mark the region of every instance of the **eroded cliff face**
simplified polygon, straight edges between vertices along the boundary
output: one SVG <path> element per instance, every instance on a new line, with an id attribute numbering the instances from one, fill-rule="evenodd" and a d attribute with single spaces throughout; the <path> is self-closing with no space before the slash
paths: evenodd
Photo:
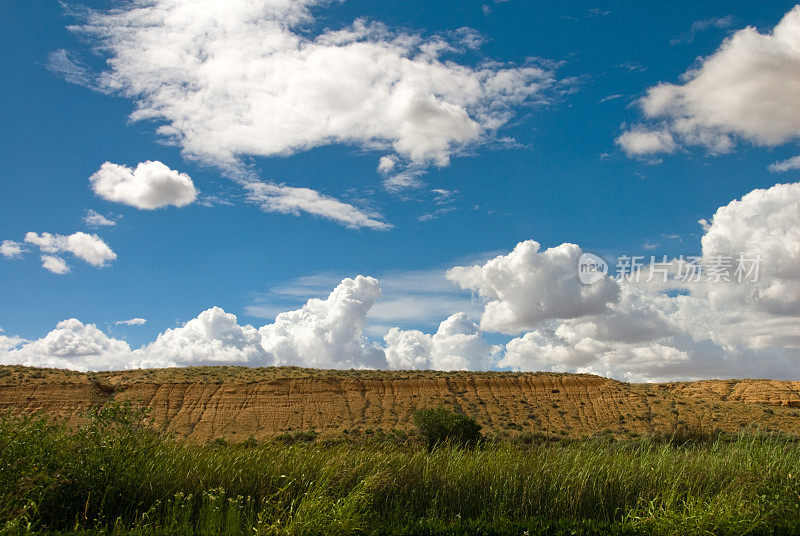
<path id="1" fill-rule="evenodd" d="M 800 383 L 763 380 L 735 380 L 661 384 L 631 384 L 589 375 L 550 374 L 316 371 L 297 369 L 242 369 L 230 367 L 92 374 L 82 374 L 7 367 L 12 373 L 0 377 L 0 409 L 17 413 L 44 412 L 75 423 L 85 411 L 111 400 L 128 401 L 148 408 L 152 426 L 198 442 L 222 437 L 234 441 L 249 438 L 266 439 L 286 431 L 314 430 L 323 436 L 411 429 L 411 414 L 415 409 L 448 404 L 476 418 L 486 431 L 513 433 L 526 431 L 577 437 L 608 430 L 617 434 L 666 432 L 685 426 L 734 431 L 748 425 L 800 435 Z"/>

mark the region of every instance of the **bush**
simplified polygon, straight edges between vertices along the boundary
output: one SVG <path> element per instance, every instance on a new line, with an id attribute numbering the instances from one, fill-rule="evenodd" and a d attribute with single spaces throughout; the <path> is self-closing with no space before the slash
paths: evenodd
<path id="1" fill-rule="evenodd" d="M 472 417 L 440 407 L 418 410 L 413 413 L 413 421 L 430 450 L 441 444 L 451 444 L 467 446 L 476 444 L 482 437 L 480 431 L 481 427 Z"/>

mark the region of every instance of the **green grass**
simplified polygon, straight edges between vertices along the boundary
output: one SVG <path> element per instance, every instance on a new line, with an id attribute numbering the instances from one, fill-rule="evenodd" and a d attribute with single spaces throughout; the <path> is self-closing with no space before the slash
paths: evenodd
<path id="1" fill-rule="evenodd" d="M 486 445 L 471 449 L 443 446 L 429 452 L 423 445 L 411 442 L 322 443 L 315 441 L 193 445 L 138 427 L 139 417 L 125 408 L 113 405 L 104 408 L 80 430 L 69 430 L 36 418 L 6 417 L 0 421 L 0 534 L 47 532 L 78 534 L 623 534 L 679 535 L 714 534 L 800 534 L 800 445 L 792 438 L 751 434 L 728 440 L 698 441 L 680 445 L 657 439 L 557 441 Z"/>

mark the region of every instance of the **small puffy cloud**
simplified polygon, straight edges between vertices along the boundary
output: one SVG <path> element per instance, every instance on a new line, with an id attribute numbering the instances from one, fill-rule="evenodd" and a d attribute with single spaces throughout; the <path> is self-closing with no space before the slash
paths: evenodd
<path id="1" fill-rule="evenodd" d="M 481 265 L 466 267 L 455 267 L 449 270 L 447 276 L 463 288 L 475 292 L 487 302 L 479 324 L 483 330 L 514 334 L 527 329 L 531 329 L 544 320 L 572 318 L 603 311 L 611 303 L 617 301 L 619 292 L 618 284 L 607 277 L 592 285 L 583 285 L 578 278 L 578 264 L 582 251 L 579 246 L 567 243 L 542 251 L 538 242 L 528 240 L 517 245 L 511 253 L 499 256 Z"/>
<path id="2" fill-rule="evenodd" d="M 761 146 L 774 146 L 797 140 L 800 136 L 800 57 L 800 6 L 796 6 L 782 18 L 771 33 L 761 34 L 754 26 L 738 30 L 725 40 L 715 53 L 698 61 L 698 65 L 682 75 L 683 84 L 663 83 L 650 88 L 639 103 L 645 118 L 659 122 L 658 132 L 667 132 L 682 144 L 702 146 L 712 153 L 724 153 L 733 149 L 739 139 Z M 627 134 L 643 129 L 655 131 L 638 125 L 617 139 L 621 146 L 636 148 Z M 642 144 L 639 148 L 648 148 L 652 151 L 659 146 L 653 137 L 650 144 Z M 630 154 L 647 154 L 627 149 Z"/>
<path id="3" fill-rule="evenodd" d="M 455 313 L 441 323 L 436 333 L 429 335 L 417 330 L 402 330 L 392 327 L 384 337 L 386 345 L 385 352 L 389 368 L 397 369 L 474 370 L 487 370 L 492 366 L 494 356 L 500 350 L 482 339 L 478 326 L 463 313 Z"/>
<path id="4" fill-rule="evenodd" d="M 127 320 L 117 321 L 115 323 L 116 325 L 137 326 L 146 324 L 147 320 L 143 318 L 136 317 Z"/>
<path id="5" fill-rule="evenodd" d="M 57 256 L 51 255 L 41 255 L 42 267 L 47 270 L 53 273 L 58 274 L 65 274 L 71 272 L 69 267 L 63 258 Z"/>
<path id="6" fill-rule="evenodd" d="M 103 267 L 118 257 L 105 242 L 95 234 L 90 234 L 78 232 L 66 236 L 57 234 L 28 232 L 25 236 L 25 242 L 36 246 L 44 253 L 51 254 L 70 253 L 76 257 L 96 267 Z"/>
<path id="7" fill-rule="evenodd" d="M 391 172 L 396 166 L 399 160 L 397 156 L 393 155 L 389 155 L 387 156 L 382 156 L 379 161 L 378 170 L 380 173 L 385 174 Z"/>
<path id="8" fill-rule="evenodd" d="M 671 153 L 675 151 L 676 145 L 672 135 L 668 130 L 646 130 L 642 128 L 637 128 L 632 130 L 625 132 L 616 139 L 616 142 L 628 156 L 633 156 L 652 155 L 662 153 Z"/>
<path id="9" fill-rule="evenodd" d="M 302 213 L 307 213 L 333 221 L 351 229 L 369 228 L 375 230 L 386 230 L 392 227 L 389 223 L 382 221 L 380 214 L 369 210 L 362 209 L 329 196 L 324 195 L 312 189 L 286 186 L 252 180 L 244 183 L 245 188 L 248 192 L 248 200 L 258 205 L 263 211 L 294 215 L 298 216 Z"/>
<path id="10" fill-rule="evenodd" d="M 17 259 L 22 257 L 22 255 L 25 251 L 22 245 L 18 242 L 10 240 L 3 240 L 0 244 L 0 255 L 2 255 L 8 259 Z"/>
<path id="11" fill-rule="evenodd" d="M 228 171 L 243 171 L 247 157 L 285 155 L 335 143 L 354 145 L 371 150 L 392 151 L 401 159 L 419 165 L 447 165 L 452 154 L 488 140 L 513 117 L 514 107 L 549 102 L 563 87 L 554 76 L 555 65 L 532 61 L 520 66 L 482 61 L 476 68 L 455 62 L 452 55 L 479 45 L 481 40 L 473 30 L 462 29 L 445 36 L 423 37 L 359 19 L 349 26 L 313 33 L 312 1 L 285 2 L 240 0 L 179 2 L 161 0 L 127 5 L 109 11 L 81 10 L 82 23 L 71 28 L 93 40 L 108 57 L 109 68 L 91 81 L 96 90 L 130 97 L 137 106 L 130 119 L 160 121 L 159 134 L 182 147 L 184 154 L 219 166 Z M 77 64 L 60 51 L 51 57 L 52 68 L 87 86 Z"/>
<path id="12" fill-rule="evenodd" d="M 85 371 L 90 370 L 124 369 L 135 368 L 140 365 L 135 359 L 127 343 L 107 336 L 93 324 L 84 324 L 76 319 L 72 318 L 58 323 L 55 329 L 39 340 L 28 342 L 17 342 L 13 348 L 3 350 L 0 344 L 0 364 L 16 364 L 29 366 L 63 368 Z"/>
<path id="13" fill-rule="evenodd" d="M 122 165 L 106 162 L 89 179 L 92 190 L 103 199 L 132 206 L 140 209 L 151 210 L 169 206 L 181 207 L 196 201 L 197 191 L 189 175 L 171 169 L 159 161 L 147 161 L 138 164 L 135 169 Z"/>
<path id="14" fill-rule="evenodd" d="M 114 226 L 117 222 L 113 219 L 107 217 L 91 209 L 88 209 L 83 219 L 84 223 L 89 227 L 93 227 Z"/>
<path id="15" fill-rule="evenodd" d="M 768 167 L 769 171 L 774 172 L 784 172 L 792 170 L 800 169 L 800 155 L 797 155 L 786 160 L 773 163 Z"/>

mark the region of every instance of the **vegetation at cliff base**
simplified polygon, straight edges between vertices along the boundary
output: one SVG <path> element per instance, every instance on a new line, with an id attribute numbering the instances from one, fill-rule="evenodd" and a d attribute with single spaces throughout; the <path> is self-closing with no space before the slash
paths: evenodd
<path id="1" fill-rule="evenodd" d="M 514 443 L 433 441 L 432 448 L 421 439 L 348 442 L 322 441 L 309 436 L 300 441 L 285 441 L 191 444 L 142 427 L 139 413 L 112 403 L 93 414 L 83 427 L 70 429 L 40 418 L 7 416 L 0 421 L 0 533 L 129 534 L 309 534 L 610 534 L 685 535 L 797 534 L 800 530 L 800 443 L 790 437 L 751 433 L 733 437 L 669 439 L 641 438 L 620 441 L 612 438 Z"/>

